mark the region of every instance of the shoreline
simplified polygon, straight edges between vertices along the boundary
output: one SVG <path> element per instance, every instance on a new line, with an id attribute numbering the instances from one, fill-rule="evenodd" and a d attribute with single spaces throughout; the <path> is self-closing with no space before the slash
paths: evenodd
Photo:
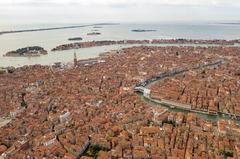
<path id="1" fill-rule="evenodd" d="M 50 52 L 52 50 L 48 50 L 48 54 L 52 56 L 54 55 L 54 52 L 59 51 L 60 53 L 60 56 L 64 55 L 70 56 L 72 55 L 66 55 L 69 53 L 67 52 L 60 52 L 62 51 L 67 51 L 75 49 L 90 49 L 89 51 L 91 52 L 91 48 L 95 50 L 94 57 L 99 57 L 99 54 L 113 50 L 116 51 L 126 48 L 136 47 L 143 46 L 170 47 L 203 47 L 207 48 L 212 47 L 240 47 L 240 40 L 233 40 L 229 41 L 225 40 L 224 39 L 225 45 L 223 45 L 219 44 L 219 43 L 224 41 L 220 40 L 210 40 L 212 41 L 206 40 L 187 40 L 187 38 L 184 42 L 183 40 L 177 41 L 177 39 L 171 39 L 167 40 L 125 40 L 126 44 L 124 44 L 124 40 L 114 41 L 107 40 L 105 41 L 97 41 L 83 42 L 69 43 L 66 48 L 58 48 L 56 51 Z M 41 65 L 45 66 L 48 65 L 53 65 L 58 62 L 59 63 L 66 64 L 72 61 L 68 60 L 69 61 L 63 60 L 57 61 L 53 60 L 51 63 L 46 64 L 41 62 L 42 61 L 33 63 L 32 62 L 23 64 L 13 65 L 5 65 L 7 64 L 0 66 L 3 68 L 11 67 L 12 66 L 16 68 L 22 67 L 28 65 L 26 66 Z M 28 56 L 15 56 L 12 58 L 26 58 L 30 56 Z M 73 45 L 75 44 L 85 44 L 77 48 Z M 85 60 L 92 57 L 81 57 L 83 58 L 80 58 Z M 38 57 L 40 56 L 31 56 L 33 59 Z M 7 56 L 2 56 L 3 59 L 8 58 Z M 48 59 L 48 56 L 43 57 Z M 217 44 L 213 44 L 215 41 L 215 43 L 219 42 Z M 193 42 L 191 43 L 186 43 L 188 42 Z M 166 43 L 161 43 L 161 42 L 165 42 Z M 87 50 L 84 52 L 88 52 Z"/>
<path id="2" fill-rule="evenodd" d="M 236 39 L 237 40 L 204 40 L 186 39 L 155 39 L 151 40 L 119 40 L 117 41 L 111 40 L 95 41 L 79 42 L 64 44 L 59 45 L 52 49 L 51 51 L 59 51 L 70 50 L 74 49 L 87 48 L 99 46 L 118 45 L 145 44 L 186 44 L 205 45 L 203 44 L 210 45 L 229 46 L 233 46 L 236 44 L 240 44 L 240 40 Z"/>

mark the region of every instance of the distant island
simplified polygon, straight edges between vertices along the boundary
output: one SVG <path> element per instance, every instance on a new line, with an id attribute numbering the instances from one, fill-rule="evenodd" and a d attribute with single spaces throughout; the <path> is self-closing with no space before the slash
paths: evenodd
<path id="1" fill-rule="evenodd" d="M 135 32 L 154 32 L 158 30 L 150 30 L 138 29 L 134 29 L 130 31 Z"/>
<path id="2" fill-rule="evenodd" d="M 72 37 L 74 38 L 70 38 L 67 40 L 72 41 L 79 41 L 83 39 L 80 37 Z"/>
<path id="3" fill-rule="evenodd" d="M 79 25 L 75 25 L 69 26 L 57 27 L 41 28 L 26 29 L 20 30 L 12 30 L 4 31 L 0 31 L 0 35 L 5 34 L 18 33 L 29 32 L 44 31 L 53 30 L 68 29 L 77 28 L 86 27 L 93 26 L 97 28 L 103 28 L 100 26 L 107 25 L 119 25 L 119 23 L 100 23 L 98 24 Z"/>
<path id="4" fill-rule="evenodd" d="M 32 47 L 27 47 L 18 49 L 14 51 L 7 52 L 4 56 L 13 57 L 34 57 L 44 55 L 48 54 L 47 53 L 47 52 L 44 48 L 37 46 L 30 46 Z"/>
<path id="5" fill-rule="evenodd" d="M 66 29 L 77 28 L 91 26 L 93 25 L 77 25 L 75 26 L 70 26 L 58 27 L 44 28 L 30 29 L 16 30 L 4 31 L 0 32 L 0 35 L 3 34 L 18 33 L 29 32 L 44 31 L 53 30 Z"/>
<path id="6" fill-rule="evenodd" d="M 222 45 L 234 46 L 234 44 L 239 43 L 240 43 L 240 40 L 203 40 L 197 39 L 199 40 L 187 39 L 155 39 L 151 40 L 121 40 L 115 41 L 109 40 L 97 41 L 93 41 L 77 42 L 59 45 L 52 49 L 51 51 L 59 51 L 75 49 L 83 48 L 87 48 L 99 46 L 118 45 L 122 45 L 141 44 L 188 44 L 205 45 L 209 44 L 210 45 L 219 45 L 224 46 Z"/>
<path id="7" fill-rule="evenodd" d="M 101 35 L 101 33 L 99 32 L 94 32 L 90 33 L 87 33 L 87 35 Z"/>

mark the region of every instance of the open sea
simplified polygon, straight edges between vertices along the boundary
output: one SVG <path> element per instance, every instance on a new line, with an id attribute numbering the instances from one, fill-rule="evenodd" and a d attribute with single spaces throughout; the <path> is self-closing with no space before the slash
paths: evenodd
<path id="1" fill-rule="evenodd" d="M 49 51 L 53 48 L 58 45 L 75 42 L 73 41 L 68 41 L 68 38 L 77 37 L 83 37 L 82 41 L 105 40 L 131 40 L 171 39 L 175 38 L 196 39 L 224 39 L 229 40 L 236 39 L 240 39 L 240 25 L 236 24 L 207 23 L 172 23 L 164 24 L 128 24 L 110 25 L 106 25 L 101 28 L 94 28 L 91 26 L 78 28 L 55 30 L 32 32 L 6 34 L 0 35 L 0 67 L 14 66 L 19 67 L 25 65 L 41 64 L 48 65 L 58 62 L 68 63 L 73 61 L 73 50 L 54 52 Z M 44 55 L 39 57 L 2 57 L 7 52 L 28 46 L 40 46 L 48 50 L 48 55 Z M 123 48 L 127 46 L 105 46 L 101 47 L 85 48 L 76 50 L 78 59 L 84 59 L 98 56 L 99 54 L 110 50 Z M 37 24 L 35 25 L 30 25 L 26 26 L 22 25 L 8 26 L 0 26 L 0 31 L 43 28 L 65 26 L 80 25 L 82 24 L 57 24 L 41 25 Z M 156 30 L 156 32 L 132 32 L 131 29 L 137 29 Z M 95 29 L 98 29 L 101 35 L 91 36 L 87 36 L 87 33 L 94 32 Z"/>

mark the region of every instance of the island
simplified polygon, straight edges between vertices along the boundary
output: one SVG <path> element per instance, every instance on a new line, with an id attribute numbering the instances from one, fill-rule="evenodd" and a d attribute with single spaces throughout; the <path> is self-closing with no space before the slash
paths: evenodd
<path id="1" fill-rule="evenodd" d="M 90 32 L 92 33 L 87 33 L 87 35 L 101 35 L 101 33 L 99 32 Z"/>
<path id="2" fill-rule="evenodd" d="M 129 45 L 136 44 L 149 45 L 147 44 L 156 45 L 166 44 L 181 45 L 214 45 L 229 46 L 233 46 L 240 43 L 240 40 L 203 40 L 197 39 L 199 40 L 187 39 L 155 39 L 151 40 L 121 40 L 115 41 L 109 40 L 97 41 L 93 41 L 77 42 L 59 45 L 52 49 L 52 51 L 59 51 L 75 49 L 84 48 L 94 47 L 98 46 L 117 45 Z"/>
<path id="3" fill-rule="evenodd" d="M 80 37 L 72 37 L 74 38 L 70 38 L 67 40 L 72 41 L 79 41 L 83 39 Z"/>
<path id="4" fill-rule="evenodd" d="M 150 30 L 138 29 L 134 29 L 130 31 L 135 32 L 154 32 L 158 30 Z"/>
<path id="5" fill-rule="evenodd" d="M 46 55 L 47 53 L 47 52 L 44 48 L 37 46 L 30 46 L 32 47 L 27 47 L 18 49 L 14 51 L 7 52 L 4 56 L 13 57 L 33 57 L 37 56 Z"/>
<path id="6" fill-rule="evenodd" d="M 67 29 L 71 29 L 78 28 L 87 27 L 94 26 L 94 28 L 102 28 L 102 26 L 107 25 L 120 25 L 117 23 L 100 23 L 98 24 L 94 24 L 78 25 L 62 26 L 53 27 L 41 28 L 36 28 L 26 29 L 16 30 L 12 30 L 0 31 L 0 35 L 3 34 L 21 33 L 28 32 L 32 32 L 45 31 L 54 30 Z"/>
<path id="7" fill-rule="evenodd" d="M 66 44 L 64 44 L 57 46 L 50 51 L 59 51 L 75 49 L 83 48 L 87 48 L 99 46 L 117 45 L 132 44 L 150 44 L 150 41 L 148 40 L 123 40 L 117 41 L 106 40 L 102 41 L 92 41 L 82 42 L 78 42 Z"/>

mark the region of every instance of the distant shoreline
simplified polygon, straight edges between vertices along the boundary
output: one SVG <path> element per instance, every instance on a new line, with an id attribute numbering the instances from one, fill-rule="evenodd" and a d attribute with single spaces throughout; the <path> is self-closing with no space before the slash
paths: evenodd
<path id="1" fill-rule="evenodd" d="M 18 30 L 2 31 L 1 30 L 0 35 L 7 34 L 18 33 L 31 32 L 44 31 L 55 30 L 66 29 L 79 28 L 83 27 L 96 26 L 111 25 L 119 25 L 119 23 L 97 23 L 99 24 L 95 24 L 81 25 L 73 25 L 69 26 L 57 27 L 41 28 L 33 29 L 26 29 Z"/>
<path id="2" fill-rule="evenodd" d="M 150 29 L 144 30 L 146 29 L 134 29 L 130 31 L 135 32 L 156 32 L 157 30 Z"/>
<path id="3" fill-rule="evenodd" d="M 152 40 L 118 40 L 116 41 L 112 40 L 94 41 L 77 42 L 64 44 L 59 45 L 52 49 L 51 51 L 59 51 L 76 49 L 93 47 L 100 46 L 116 45 L 133 44 L 191 44 L 202 45 L 206 44 L 224 46 L 233 46 L 237 43 L 238 44 L 240 44 L 240 40 L 203 40 L 185 39 L 154 39 Z"/>
<path id="4" fill-rule="evenodd" d="M 235 25 L 240 25 L 240 22 L 234 22 L 236 23 L 232 22 L 234 23 L 220 23 L 218 24 L 222 24 Z"/>

